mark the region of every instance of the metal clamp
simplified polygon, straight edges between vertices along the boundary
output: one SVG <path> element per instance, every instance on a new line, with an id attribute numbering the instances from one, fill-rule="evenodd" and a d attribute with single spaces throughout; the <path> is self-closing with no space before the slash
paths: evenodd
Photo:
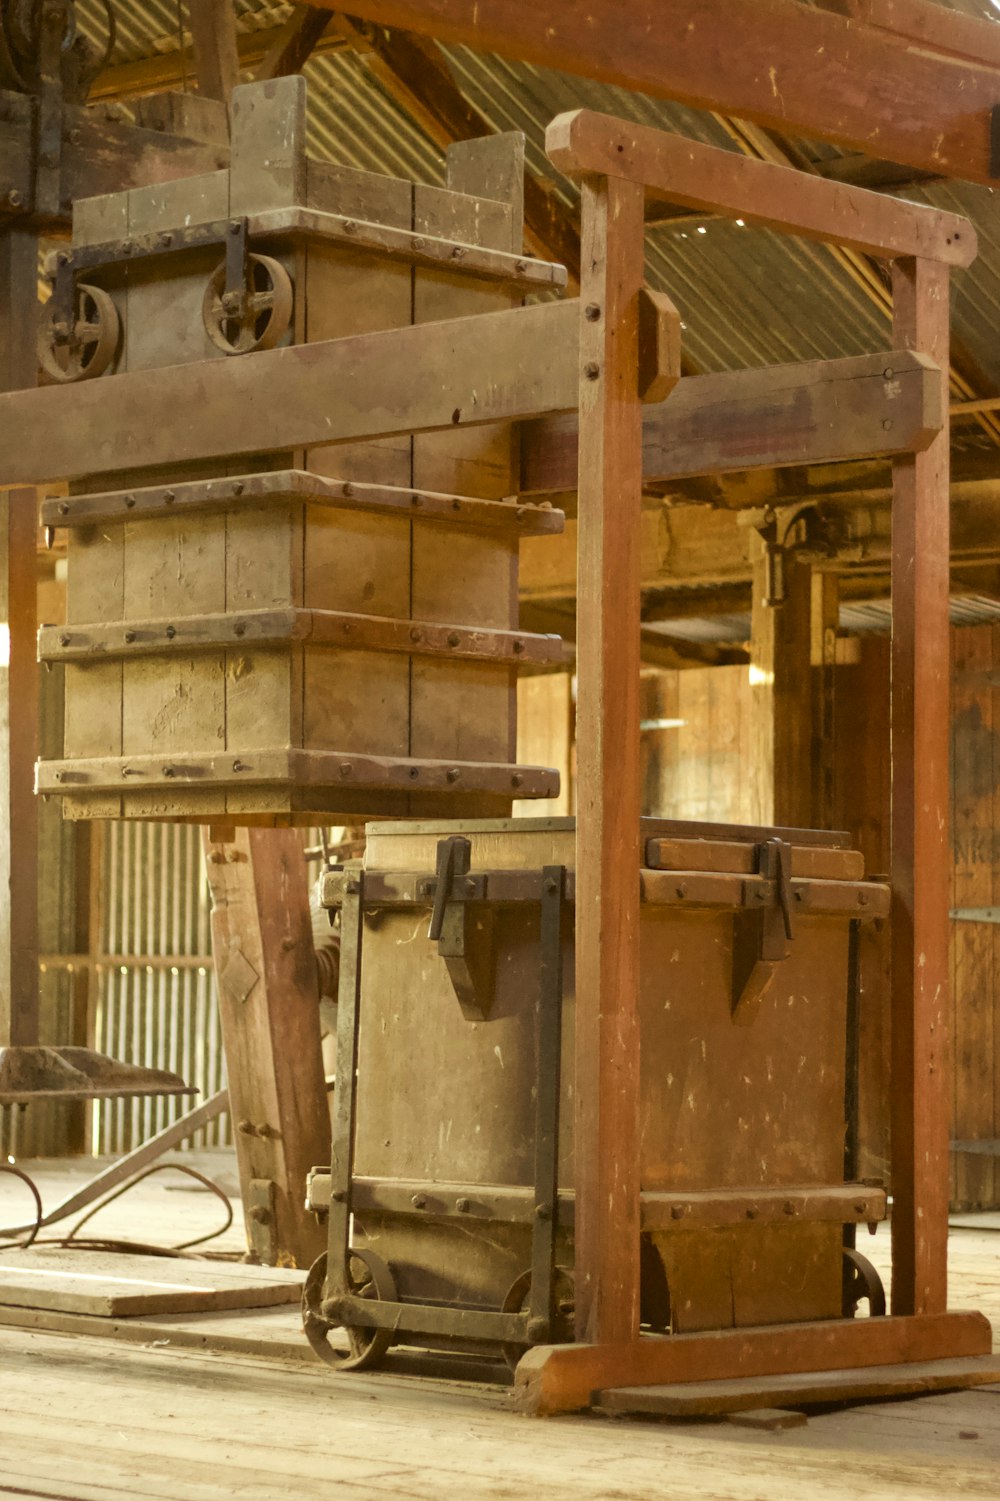
<path id="1" fill-rule="evenodd" d="M 463 836 L 451 836 L 438 842 L 433 905 L 427 937 L 436 942 L 464 1016 L 470 1020 L 486 1020 L 492 1004 L 495 982 L 494 914 L 491 908 L 481 904 L 471 904 L 466 898 L 480 887 L 470 879 L 471 842 Z"/>
<path id="2" fill-rule="evenodd" d="M 739 1025 L 751 1025 L 780 965 L 788 956 L 788 946 L 794 937 L 792 888 L 791 883 L 791 845 L 776 836 L 756 846 L 758 874 L 768 881 L 773 900 L 766 905 L 734 914 L 732 1010 L 732 1020 Z"/>

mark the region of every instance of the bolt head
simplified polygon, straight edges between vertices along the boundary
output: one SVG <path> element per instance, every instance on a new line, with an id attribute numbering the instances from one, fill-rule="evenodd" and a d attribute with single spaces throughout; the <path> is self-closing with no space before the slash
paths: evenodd
<path id="1" fill-rule="evenodd" d="M 545 1342 L 549 1336 L 549 1325 L 547 1320 L 543 1318 L 533 1318 L 528 1321 L 526 1331 L 528 1338 L 535 1343 Z"/>
<path id="2" fill-rule="evenodd" d="M 469 1213 L 471 1209 L 471 1200 L 465 1197 L 457 1199 L 456 1208 L 459 1213 Z"/>
<path id="3" fill-rule="evenodd" d="M 591 361 L 586 364 L 584 368 L 584 374 L 588 380 L 598 380 L 600 373 L 600 367 L 597 362 Z"/>
<path id="4" fill-rule="evenodd" d="M 417 1193 L 411 1196 L 411 1203 L 413 1207 L 419 1210 L 425 1208 L 427 1203 L 427 1198 L 425 1194 L 421 1193 Z"/>

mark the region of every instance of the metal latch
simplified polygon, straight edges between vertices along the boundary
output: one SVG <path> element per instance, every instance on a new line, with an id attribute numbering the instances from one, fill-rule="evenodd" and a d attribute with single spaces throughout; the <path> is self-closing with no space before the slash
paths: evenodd
<path id="1" fill-rule="evenodd" d="M 427 937 L 436 942 L 463 1013 L 469 1020 L 485 1020 L 492 1005 L 495 979 L 493 912 L 482 903 L 467 901 L 470 892 L 481 887 L 470 879 L 471 842 L 463 836 L 450 836 L 438 842 L 433 906 Z"/>
<path id="2" fill-rule="evenodd" d="M 791 846 L 779 838 L 772 838 L 757 846 L 757 874 L 768 882 L 772 900 L 755 908 L 738 912 L 734 915 L 732 1018 L 738 1025 L 750 1025 L 755 1019 L 761 1003 L 771 984 L 780 963 L 788 957 L 790 943 L 794 937 L 791 879 Z"/>

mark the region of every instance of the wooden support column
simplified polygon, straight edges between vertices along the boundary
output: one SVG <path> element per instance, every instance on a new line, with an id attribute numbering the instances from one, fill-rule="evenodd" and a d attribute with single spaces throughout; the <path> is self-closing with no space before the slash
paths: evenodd
<path id="1" fill-rule="evenodd" d="M 783 562 L 784 598 L 780 604 L 769 603 L 771 580 L 765 543 L 755 531 L 751 543 L 753 578 L 750 681 L 752 822 L 797 827 L 831 827 L 833 803 L 833 676 L 835 664 L 838 597 L 837 576 L 819 573 L 789 550 Z"/>
<path id="2" fill-rule="evenodd" d="M 324 1247 L 325 1233 L 304 1207 L 306 1176 L 310 1168 L 330 1161 L 330 1126 L 322 1064 L 318 986 L 302 837 L 296 830 L 240 829 L 219 840 L 211 829 L 205 831 L 206 862 L 213 901 L 212 932 L 230 1096 L 249 1244 L 263 1263 L 308 1266 Z"/>
<path id="3" fill-rule="evenodd" d="M 922 453 L 894 460 L 892 582 L 891 750 L 892 781 L 892 1174 L 893 1313 L 943 1311 L 947 1300 L 948 1127 L 947 1010 L 949 987 L 949 614 L 949 434 L 946 422 L 937 439 Z M 893 265 L 894 341 L 899 346 L 922 351 L 947 372 L 949 352 L 949 279 L 946 265 L 905 257 Z M 947 376 L 942 372 L 943 402 L 947 396 Z"/>
<path id="4" fill-rule="evenodd" d="M 39 1042 L 38 963 L 38 830 L 33 778 L 38 736 L 38 685 L 35 641 L 37 524 L 35 491 L 25 489 L 0 492 L 0 1046 L 33 1046 Z M 14 227 L 0 233 L 0 391 L 34 386 L 36 377 L 34 321 L 30 314 L 36 299 L 37 269 L 37 237 L 33 231 Z"/>
<path id="5" fill-rule="evenodd" d="M 811 569 L 789 553 L 784 562 L 784 600 L 781 604 L 768 603 L 770 595 L 766 545 L 756 532 L 751 538 L 753 577 L 750 682 L 751 720 L 751 755 L 749 771 L 752 785 L 751 822 L 798 827 L 809 827 L 811 810 Z"/>
<path id="6" fill-rule="evenodd" d="M 240 65 L 235 22 L 234 0 L 188 0 L 188 13 L 199 92 L 204 96 L 228 102 L 233 90 L 240 83 Z"/>
<path id="7" fill-rule="evenodd" d="M 639 1248 L 639 1043 L 637 1021 L 639 944 L 640 788 L 640 537 L 642 462 L 642 410 L 638 395 L 638 295 L 643 283 L 643 190 L 639 185 L 612 179 L 584 180 L 581 290 L 578 575 L 578 767 L 575 1096 L 576 1164 L 576 1339 L 600 1344 L 626 1342 L 638 1336 Z"/>

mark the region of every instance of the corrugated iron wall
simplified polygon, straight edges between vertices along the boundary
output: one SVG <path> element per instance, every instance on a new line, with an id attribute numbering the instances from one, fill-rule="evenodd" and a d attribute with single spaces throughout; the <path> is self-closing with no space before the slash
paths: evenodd
<path id="1" fill-rule="evenodd" d="M 202 1100 L 226 1085 L 210 940 L 210 903 L 202 862 L 200 829 L 194 826 L 138 823 L 108 825 L 102 874 L 100 951 L 104 958 L 96 975 L 95 1047 L 127 1062 L 174 1070 L 199 1091 Z M 93 1108 L 93 1150 L 101 1155 L 128 1151 L 184 1113 L 194 1101 L 182 1096 L 98 1102 Z M 231 1140 L 226 1115 L 199 1132 L 190 1145 L 219 1145 Z"/>

